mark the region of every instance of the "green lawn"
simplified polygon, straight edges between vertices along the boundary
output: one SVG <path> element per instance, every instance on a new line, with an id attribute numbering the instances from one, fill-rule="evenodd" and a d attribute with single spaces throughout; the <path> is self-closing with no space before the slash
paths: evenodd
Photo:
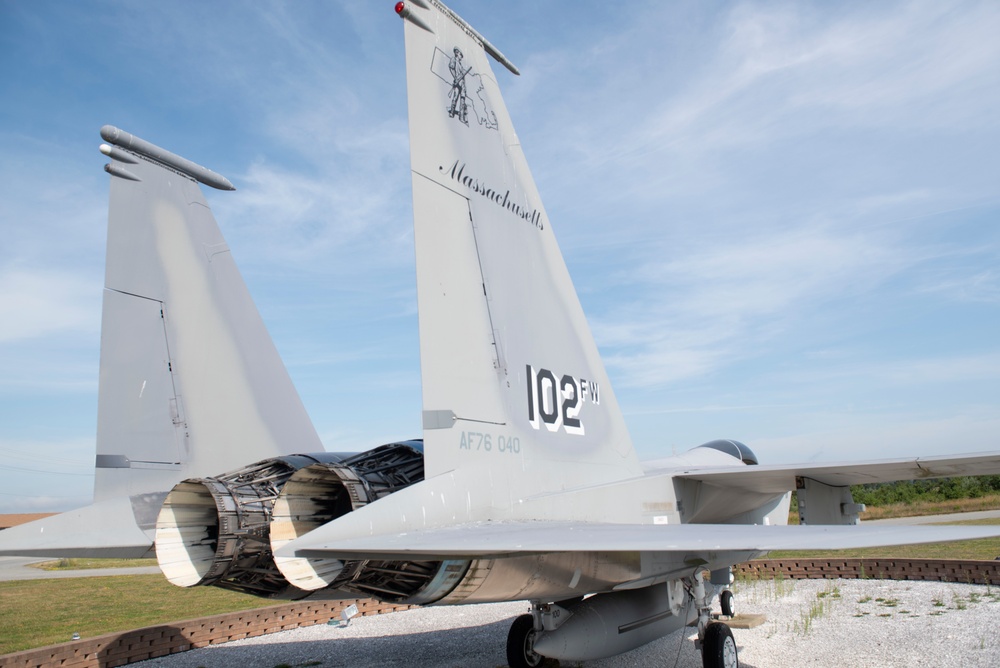
<path id="1" fill-rule="evenodd" d="M 775 551 L 768 554 L 766 558 L 770 559 L 821 558 L 829 557 L 836 558 L 908 558 L 941 559 L 992 560 L 1000 555 L 1000 538 L 987 538 L 967 541 L 896 546 L 841 550 L 809 551 Z M 956 522 L 952 524 L 981 525 L 993 525 L 1000 524 L 1000 519 L 987 519 Z"/>
<path id="2" fill-rule="evenodd" d="M 160 574 L 151 574 L 0 582 L 0 654 L 69 641 L 75 631 L 86 637 L 198 617 L 279 604 L 281 601 L 266 600 L 213 587 L 180 588 L 170 584 Z"/>
<path id="3" fill-rule="evenodd" d="M 75 631 L 85 637 L 210 615 L 275 605 L 279 602 L 209 587 L 180 588 L 169 584 L 160 574 L 0 582 L 0 654 L 67 641 Z M 907 558 L 991 560 L 1000 555 L 1000 537 L 952 543 L 939 543 L 853 550 L 823 551 L 771 552 L 767 558 Z M 155 565 L 156 560 L 59 560 L 51 563 L 60 569 Z M 1000 520 L 964 521 L 960 524 L 1000 524 Z"/>
<path id="4" fill-rule="evenodd" d="M 28 565 L 42 570 L 51 571 L 80 570 L 115 568 L 154 567 L 158 564 L 155 558 L 143 559 L 116 559 L 94 558 L 64 558 L 56 560 L 34 563 Z"/>
<path id="5" fill-rule="evenodd" d="M 920 500 L 904 503 L 896 503 L 879 506 L 869 506 L 866 512 L 861 514 L 862 522 L 869 520 L 958 513 L 1000 509 L 1000 494 L 989 494 L 978 497 L 948 500 Z M 792 510 L 789 514 L 788 524 L 799 524 L 798 511 Z"/>

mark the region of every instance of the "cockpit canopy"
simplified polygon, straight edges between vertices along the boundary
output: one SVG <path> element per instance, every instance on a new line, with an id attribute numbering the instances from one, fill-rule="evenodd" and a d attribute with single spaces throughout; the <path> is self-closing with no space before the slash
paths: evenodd
<path id="1" fill-rule="evenodd" d="M 696 447 L 699 448 L 711 448 L 740 459 L 745 465 L 756 465 L 759 463 L 757 457 L 749 447 L 738 441 L 727 439 L 718 439 Z"/>

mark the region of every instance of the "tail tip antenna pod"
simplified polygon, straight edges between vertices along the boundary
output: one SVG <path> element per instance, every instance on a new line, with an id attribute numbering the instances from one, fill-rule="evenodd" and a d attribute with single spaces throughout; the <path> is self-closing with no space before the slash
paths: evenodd
<path id="1" fill-rule="evenodd" d="M 403 1 L 398 1 L 395 6 L 395 11 L 402 19 L 407 20 L 431 34 L 435 34 L 435 31 L 422 19 Z M 422 0 L 416 2 L 410 1 L 414 4 L 427 8 L 426 4 L 422 4 Z"/>
<path id="2" fill-rule="evenodd" d="M 101 128 L 101 137 L 111 144 L 136 153 L 152 161 L 190 177 L 203 184 L 219 190 L 235 191 L 235 187 L 227 178 L 215 172 L 111 125 L 106 125 Z M 102 145 L 101 152 L 116 159 L 124 153 L 106 145 Z M 124 161 L 134 163 L 134 159 L 127 159 Z"/>
<path id="3" fill-rule="evenodd" d="M 519 69 L 493 45 L 487 40 L 467 22 L 438 0 L 410 0 L 406 2 L 401 0 L 395 4 L 395 12 L 402 18 L 433 34 L 436 34 L 429 24 L 419 16 L 409 5 L 415 5 L 424 9 L 430 9 L 431 2 L 446 15 L 476 40 L 480 42 L 486 52 L 515 75 L 520 75 Z"/>

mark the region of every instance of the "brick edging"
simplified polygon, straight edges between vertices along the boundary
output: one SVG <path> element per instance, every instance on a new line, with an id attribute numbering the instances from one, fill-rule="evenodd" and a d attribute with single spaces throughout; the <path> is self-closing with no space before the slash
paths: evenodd
<path id="1" fill-rule="evenodd" d="M 739 576 L 764 578 L 785 577 L 795 579 L 863 579 L 922 580 L 976 584 L 1000 584 L 1000 561 L 897 559 L 856 558 L 852 559 L 799 559 L 757 560 L 738 565 L 734 570 Z"/>
<path id="2" fill-rule="evenodd" d="M 382 604 L 370 599 L 295 603 L 207 617 L 109 634 L 0 656 L 0 668 L 46 668 L 53 665 L 68 668 L 113 668 L 126 664 L 219 643 L 322 623 L 338 617 L 341 611 L 352 604 L 357 604 L 360 615 L 366 616 L 409 609 L 417 606 Z M 806 579 L 863 578 L 903 580 L 921 580 L 981 584 L 1000 584 L 1000 561 L 889 559 L 784 559 L 752 561 L 735 566 L 734 571 L 741 577 Z"/>
<path id="3" fill-rule="evenodd" d="M 295 603 L 212 616 L 108 634 L 0 656 L 0 668 L 46 668 L 53 665 L 68 668 L 112 668 L 134 662 L 239 639 L 324 623 L 339 617 L 342 610 L 356 603 L 360 615 L 366 616 L 409 609 L 416 606 L 383 604 L 371 599 L 342 600 Z"/>

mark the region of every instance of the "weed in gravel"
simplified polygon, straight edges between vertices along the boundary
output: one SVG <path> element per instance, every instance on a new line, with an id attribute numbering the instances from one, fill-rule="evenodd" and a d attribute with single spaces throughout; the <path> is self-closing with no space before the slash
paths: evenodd
<path id="1" fill-rule="evenodd" d="M 745 604 L 751 605 L 764 602 L 774 602 L 794 592 L 794 581 L 787 580 L 779 574 L 773 580 L 751 579 L 744 579 L 734 584 L 733 591 Z"/>
<path id="2" fill-rule="evenodd" d="M 825 591 L 816 592 L 816 601 L 812 602 L 808 607 L 800 610 L 800 617 L 801 627 L 797 621 L 794 629 L 796 634 L 807 635 L 811 630 L 814 622 L 825 615 L 832 607 L 834 600 L 840 600 L 840 595 L 839 588 L 830 585 Z"/>
<path id="3" fill-rule="evenodd" d="M 789 594 L 791 594 L 794 589 L 794 582 L 790 580 L 786 580 L 780 573 L 773 581 L 773 588 L 775 599 L 776 600 Z"/>
<path id="4" fill-rule="evenodd" d="M 817 598 L 824 598 L 839 599 L 841 596 L 839 587 L 828 584 L 827 588 L 823 591 L 817 592 Z"/>
<path id="5" fill-rule="evenodd" d="M 943 601 L 938 597 L 935 598 L 931 600 L 934 607 L 944 607 L 945 605 Z"/>

